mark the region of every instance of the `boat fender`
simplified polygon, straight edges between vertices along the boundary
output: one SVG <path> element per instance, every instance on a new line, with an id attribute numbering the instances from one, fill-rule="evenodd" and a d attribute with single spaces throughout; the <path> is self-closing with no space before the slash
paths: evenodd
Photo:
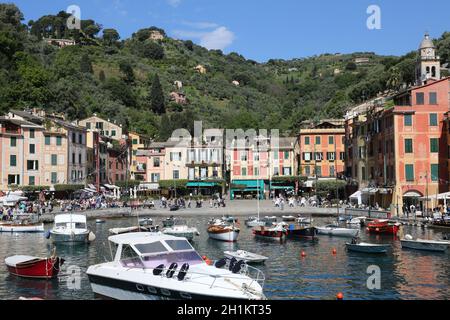
<path id="1" fill-rule="evenodd" d="M 413 237 L 411 235 L 407 234 L 405 237 L 406 240 L 413 240 Z"/>
<path id="2" fill-rule="evenodd" d="M 167 279 L 168 278 L 172 278 L 178 266 L 178 264 L 176 263 L 172 263 L 169 268 L 166 274 Z"/>
<path id="3" fill-rule="evenodd" d="M 183 264 L 177 276 L 177 277 L 179 281 L 183 281 L 185 278 L 187 274 L 187 272 L 189 269 L 189 265 L 190 264 L 187 263 Z"/>
<path id="4" fill-rule="evenodd" d="M 225 258 L 221 259 L 217 261 L 216 260 L 215 267 L 219 269 L 224 267 L 226 265 L 227 261 L 227 260 L 228 259 Z"/>
<path id="5" fill-rule="evenodd" d="M 91 231 L 88 236 L 88 238 L 89 242 L 93 242 L 96 238 L 95 234 Z"/>
<path id="6" fill-rule="evenodd" d="M 229 271 L 232 271 L 234 266 L 237 262 L 237 259 L 236 258 L 232 258 L 230 261 L 229 266 Z"/>
<path id="7" fill-rule="evenodd" d="M 51 234 L 50 231 L 46 231 L 45 233 L 45 237 L 46 239 L 50 239 Z"/>
<path id="8" fill-rule="evenodd" d="M 235 274 L 238 274 L 241 270 L 243 266 L 244 264 L 245 266 L 245 262 L 242 260 L 238 261 L 240 262 L 235 263 L 231 271 Z"/>
<path id="9" fill-rule="evenodd" d="M 164 264 L 162 264 L 158 266 L 153 270 L 153 275 L 157 276 L 161 275 L 164 270 L 165 267 Z"/>

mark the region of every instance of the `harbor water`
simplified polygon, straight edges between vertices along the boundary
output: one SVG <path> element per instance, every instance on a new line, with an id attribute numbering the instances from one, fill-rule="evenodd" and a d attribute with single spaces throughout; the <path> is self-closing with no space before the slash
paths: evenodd
<path id="1" fill-rule="evenodd" d="M 265 241 L 254 238 L 250 228 L 246 227 L 242 221 L 238 243 L 226 243 L 209 239 L 206 230 L 209 217 L 183 217 L 189 225 L 197 228 L 201 234 L 192 244 L 200 254 L 214 260 L 223 258 L 223 250 L 245 250 L 265 255 L 270 258 L 264 265 L 256 266 L 264 272 L 266 279 L 264 291 L 268 299 L 335 299 L 337 292 L 343 292 L 345 299 L 385 300 L 390 299 L 412 299 L 445 300 L 450 298 L 450 253 L 436 253 L 401 249 L 400 241 L 392 236 L 382 236 L 368 235 L 362 228 L 360 233 L 362 240 L 368 242 L 392 244 L 392 249 L 386 254 L 378 255 L 348 252 L 344 245 L 351 239 L 335 237 L 320 236 L 317 243 L 305 241 L 288 240 L 284 242 Z M 85 272 L 90 265 L 101 263 L 111 259 L 107 241 L 109 228 L 126 227 L 138 224 L 136 218 L 124 218 L 120 219 L 110 219 L 101 224 L 96 224 L 94 220 L 87 222 L 97 238 L 92 244 L 72 246 L 64 245 L 57 247 L 57 254 L 66 260 L 58 279 L 50 281 L 23 279 L 9 274 L 4 263 L 4 258 L 14 255 L 48 256 L 54 246 L 41 234 L 0 234 L 0 257 L 3 261 L 0 265 L 0 299 L 17 299 L 21 297 L 36 297 L 55 300 L 64 299 L 95 299 Z M 443 232 L 436 230 L 404 226 L 403 233 L 422 238 L 442 239 Z M 367 285 L 367 282 L 373 271 L 373 266 L 380 269 L 380 290 Z M 315 225 L 322 225 L 330 222 L 330 218 L 316 218 Z M 154 224 L 162 225 L 161 218 L 154 218 Z M 303 251 L 307 256 L 301 257 Z M 48 224 L 46 230 L 52 227 Z"/>

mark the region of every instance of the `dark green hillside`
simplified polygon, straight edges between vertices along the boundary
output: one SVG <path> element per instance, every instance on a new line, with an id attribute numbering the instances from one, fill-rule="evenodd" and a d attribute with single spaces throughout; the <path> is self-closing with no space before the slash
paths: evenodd
<path id="1" fill-rule="evenodd" d="M 279 128 L 287 134 L 292 130 L 297 130 L 300 121 L 311 118 L 343 116 L 346 108 L 389 88 L 398 88 L 404 83 L 411 83 L 414 69 L 415 52 L 402 57 L 384 57 L 369 53 L 357 53 L 349 55 L 330 54 L 288 61 L 272 60 L 262 64 L 247 59 L 236 53 L 225 54 L 219 50 L 207 50 L 188 41 L 181 41 L 168 38 L 163 30 L 153 27 L 136 31 L 130 39 L 121 39 L 117 31 L 94 20 L 82 20 L 82 32 L 67 29 L 65 25 L 67 14 L 63 12 L 53 15 L 47 15 L 36 21 L 25 22 L 18 8 L 10 4 L 0 4 L 0 108 L 3 113 L 10 108 L 23 108 L 40 107 L 50 111 L 64 112 L 69 119 L 83 118 L 95 112 L 106 118 L 117 120 L 129 128 L 160 138 L 166 138 L 173 129 L 181 127 L 191 128 L 194 120 L 203 120 L 205 127 Z M 450 33 L 446 33 L 436 42 L 444 64 L 450 61 Z M 76 40 L 77 45 L 62 48 L 45 42 L 49 38 L 64 38 Z M 187 102 L 178 104 L 170 100 L 170 92 L 179 92 L 186 94 Z M 165 36 L 164 40 L 151 41 L 150 36 L 155 29 Z M 193 68 L 199 65 L 206 67 L 206 74 L 200 73 Z M 179 91 L 174 81 L 182 81 L 183 87 Z M 368 58 L 364 63 L 355 63 L 356 58 Z M 232 81 L 239 81 L 239 86 L 234 85 Z"/>

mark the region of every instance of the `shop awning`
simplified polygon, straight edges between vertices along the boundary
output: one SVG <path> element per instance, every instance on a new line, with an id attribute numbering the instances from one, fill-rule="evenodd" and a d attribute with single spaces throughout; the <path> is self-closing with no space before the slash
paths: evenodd
<path id="1" fill-rule="evenodd" d="M 403 197 L 418 198 L 422 197 L 423 196 L 419 193 L 415 191 L 410 191 L 406 192 L 403 196 Z"/>
<path id="2" fill-rule="evenodd" d="M 273 185 L 272 184 L 271 189 L 276 190 L 283 190 L 288 189 L 292 190 L 295 188 L 292 186 L 285 186 L 277 185 Z"/>
<path id="3" fill-rule="evenodd" d="M 450 200 L 450 192 L 447 192 L 445 193 L 430 195 L 428 197 L 429 200 L 446 200 L 444 199 Z M 421 197 L 421 200 L 425 200 L 428 198 L 426 197 Z"/>
<path id="4" fill-rule="evenodd" d="M 186 186 L 189 187 L 197 187 L 195 188 L 204 187 L 214 187 L 218 185 L 217 183 L 213 182 L 188 182 Z"/>
<path id="5" fill-rule="evenodd" d="M 349 197 L 350 199 L 350 201 L 355 200 L 357 201 L 359 205 L 362 204 L 362 193 L 361 191 L 357 191 Z"/>

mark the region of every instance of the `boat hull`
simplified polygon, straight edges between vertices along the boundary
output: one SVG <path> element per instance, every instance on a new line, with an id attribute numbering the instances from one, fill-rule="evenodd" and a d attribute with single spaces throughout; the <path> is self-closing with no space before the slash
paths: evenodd
<path id="1" fill-rule="evenodd" d="M 369 224 L 366 229 L 369 233 L 380 234 L 386 234 L 397 235 L 398 232 L 400 227 L 399 225 L 383 225 L 373 224 Z"/>
<path id="2" fill-rule="evenodd" d="M 12 233 L 16 232 L 25 233 L 40 233 L 45 232 L 44 225 L 45 224 L 27 225 L 15 225 L 1 224 L 0 227 L 0 232 L 7 233 Z"/>
<path id="3" fill-rule="evenodd" d="M 280 231 L 276 231 L 258 230 L 253 230 L 253 234 L 254 234 L 256 238 L 268 240 L 280 241 L 286 237 L 286 232 Z"/>
<path id="4" fill-rule="evenodd" d="M 236 230 L 232 231 L 231 229 L 230 231 L 222 232 L 212 232 L 208 231 L 208 234 L 210 238 L 215 240 L 227 242 L 235 242 L 239 239 L 238 238 L 240 231 Z"/>
<path id="5" fill-rule="evenodd" d="M 346 246 L 349 251 L 351 251 L 363 253 L 371 253 L 378 254 L 387 253 L 389 246 L 385 245 L 367 245 L 367 246 L 355 244 L 351 244 L 347 243 Z"/>
<path id="6" fill-rule="evenodd" d="M 268 261 L 268 257 L 257 255 L 250 256 L 244 255 L 235 254 L 232 252 L 225 251 L 224 253 L 225 257 L 229 259 L 233 259 L 234 258 L 238 260 L 238 261 L 241 260 L 248 264 L 255 263 L 264 263 L 267 259 Z"/>
<path id="7" fill-rule="evenodd" d="M 335 236 L 346 237 L 355 237 L 358 235 L 359 231 L 358 229 L 354 229 L 334 228 L 322 228 L 318 227 L 317 230 L 318 230 L 318 234 L 323 235 Z"/>
<path id="8" fill-rule="evenodd" d="M 31 261 L 18 264 L 11 264 L 7 262 L 6 263 L 9 272 L 13 275 L 26 278 L 43 279 L 51 279 L 57 277 L 59 273 L 61 267 L 65 260 L 58 257 L 53 258 L 55 259 L 50 258 L 40 259 L 34 260 L 36 261 L 31 260 Z"/>
<path id="9" fill-rule="evenodd" d="M 402 248 L 426 251 L 443 252 L 447 250 L 450 246 L 450 241 L 449 243 L 441 242 L 443 243 L 431 242 L 425 242 L 410 240 L 401 240 L 401 242 Z"/>
<path id="10" fill-rule="evenodd" d="M 287 237 L 291 239 L 298 239 L 313 240 L 318 239 L 317 236 L 318 232 L 316 228 L 312 227 L 310 228 L 290 229 L 288 229 L 287 233 Z"/>
<path id="11" fill-rule="evenodd" d="M 89 234 L 90 232 L 88 231 L 81 233 L 76 234 L 72 233 L 71 234 L 65 233 L 56 233 L 52 231 L 50 231 L 50 235 L 51 239 L 54 243 L 68 243 L 66 244 L 75 243 L 89 243 Z"/>
<path id="12" fill-rule="evenodd" d="M 191 241 L 193 240 L 196 233 L 194 231 L 180 232 L 163 231 L 164 234 L 171 235 L 177 237 L 185 238 L 189 241 Z"/>

